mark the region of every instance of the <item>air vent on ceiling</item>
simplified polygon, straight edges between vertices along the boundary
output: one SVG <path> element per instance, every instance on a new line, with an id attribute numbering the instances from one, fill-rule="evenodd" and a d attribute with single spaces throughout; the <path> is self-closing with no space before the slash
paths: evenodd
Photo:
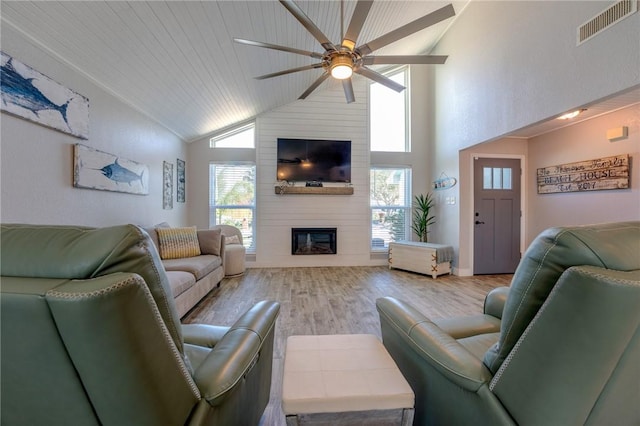
<path id="1" fill-rule="evenodd" d="M 581 44 L 602 31 L 634 13 L 637 11 L 637 0 L 621 0 L 611 6 L 599 14 L 578 27 L 577 32 L 577 45 Z"/>

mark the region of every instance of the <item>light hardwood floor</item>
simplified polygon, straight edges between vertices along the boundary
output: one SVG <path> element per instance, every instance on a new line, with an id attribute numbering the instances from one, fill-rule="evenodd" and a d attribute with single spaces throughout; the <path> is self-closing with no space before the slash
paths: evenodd
<path id="1" fill-rule="evenodd" d="M 264 426 L 285 426 L 284 417 L 280 406 L 283 358 L 286 339 L 291 335 L 349 334 L 366 333 L 380 337 L 380 325 L 375 303 L 377 297 L 392 296 L 410 303 L 430 319 L 481 313 L 484 297 L 488 291 L 496 287 L 509 285 L 512 275 L 490 275 L 469 277 L 441 276 L 434 280 L 430 277 L 380 266 L 376 267 L 263 268 L 259 269 L 248 269 L 243 276 L 223 280 L 220 287 L 208 294 L 201 303 L 183 318 L 183 323 L 200 323 L 230 326 L 243 313 L 259 300 L 276 300 L 282 305 L 276 327 L 271 397 L 260 424 Z"/>

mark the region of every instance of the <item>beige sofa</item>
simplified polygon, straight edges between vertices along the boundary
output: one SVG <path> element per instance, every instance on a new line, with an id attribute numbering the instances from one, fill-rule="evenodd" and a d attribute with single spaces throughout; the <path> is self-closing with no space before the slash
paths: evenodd
<path id="1" fill-rule="evenodd" d="M 197 230 L 197 236 L 201 254 L 196 256 L 171 259 L 161 259 L 166 272 L 179 316 L 183 317 L 208 293 L 221 282 L 225 275 L 223 263 L 224 259 L 224 240 L 221 229 L 216 228 L 204 230 Z M 169 228 L 168 224 L 162 224 L 144 228 L 151 238 L 157 251 L 160 252 L 160 245 L 156 228 Z"/>
<path id="2" fill-rule="evenodd" d="M 245 262 L 246 250 L 243 244 L 243 237 L 240 229 L 230 225 L 225 225 L 223 224 L 214 226 L 213 229 L 220 229 L 222 234 L 222 239 L 223 265 L 226 277 L 235 277 L 244 274 L 245 270 Z"/>

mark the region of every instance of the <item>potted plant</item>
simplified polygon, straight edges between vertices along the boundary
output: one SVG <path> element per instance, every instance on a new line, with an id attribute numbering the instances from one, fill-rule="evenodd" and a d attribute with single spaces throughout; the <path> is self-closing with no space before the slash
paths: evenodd
<path id="1" fill-rule="evenodd" d="M 412 229 L 418 236 L 420 242 L 428 242 L 428 226 L 429 226 L 435 223 L 435 216 L 429 214 L 434 207 L 434 201 L 431 193 L 427 193 L 426 196 L 422 194 L 415 196 L 414 203 L 414 211 L 412 223 Z"/>

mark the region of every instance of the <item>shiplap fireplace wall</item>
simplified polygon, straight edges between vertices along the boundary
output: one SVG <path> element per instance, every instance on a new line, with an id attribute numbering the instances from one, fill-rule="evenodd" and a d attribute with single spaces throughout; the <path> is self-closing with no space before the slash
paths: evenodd
<path id="1" fill-rule="evenodd" d="M 355 103 L 349 104 L 345 102 L 342 86 L 337 84 L 327 90 L 319 91 L 305 100 L 292 103 L 259 117 L 256 123 L 257 139 L 257 193 L 259 210 L 256 215 L 258 234 L 256 238 L 257 250 L 256 265 L 303 266 L 331 266 L 367 264 L 370 260 L 370 231 L 368 187 L 369 177 L 368 116 L 367 104 L 368 86 L 364 79 L 354 79 Z M 273 189 L 276 184 L 276 142 L 279 137 L 292 138 L 331 139 L 352 140 L 352 175 L 353 195 L 286 194 L 276 194 Z M 336 228 L 339 256 L 306 256 L 292 255 L 290 242 L 291 228 Z M 326 84 L 334 84 L 329 80 Z"/>

